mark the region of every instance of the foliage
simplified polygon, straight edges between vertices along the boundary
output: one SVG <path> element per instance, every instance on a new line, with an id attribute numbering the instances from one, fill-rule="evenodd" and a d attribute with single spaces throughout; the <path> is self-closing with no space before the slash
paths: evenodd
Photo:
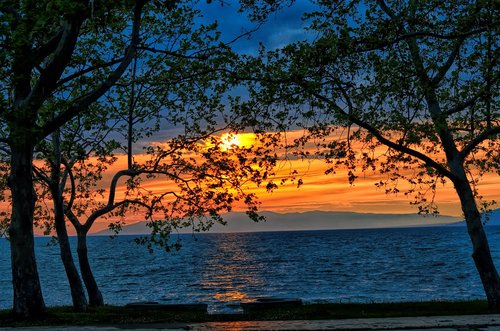
<path id="1" fill-rule="evenodd" d="M 244 193 L 241 185 L 247 180 L 259 177 L 251 166 L 252 159 L 243 156 L 235 163 L 234 155 L 218 150 L 219 141 L 209 135 L 236 128 L 234 118 L 226 111 L 223 100 L 228 85 L 220 73 L 234 55 L 227 44 L 220 42 L 216 24 L 200 25 L 195 20 L 201 14 L 186 3 L 166 11 L 150 10 L 144 15 L 140 42 L 132 65 L 102 98 L 91 104 L 84 113 L 75 117 L 60 129 L 61 142 L 60 151 L 62 178 L 61 186 L 64 190 L 66 205 L 75 219 L 97 215 L 114 220 L 110 226 L 120 229 L 120 221 L 127 213 L 140 211 L 149 218 L 152 211 L 171 223 L 152 222 L 152 232 L 165 238 L 172 228 L 189 225 L 196 231 L 207 231 L 214 221 L 221 222 L 220 212 L 230 211 L 233 203 L 240 201 L 249 206 L 249 215 L 256 220 L 257 203 L 254 195 Z M 59 81 L 50 99 L 45 102 L 43 111 L 48 117 L 40 117 L 41 125 L 69 107 L 74 100 L 89 94 L 110 74 L 121 58 L 124 41 L 120 39 L 128 24 L 126 12 L 103 12 L 106 22 L 102 27 L 91 20 L 101 21 L 95 11 L 94 17 L 84 25 L 72 59 L 66 68 L 67 75 Z M 50 169 L 54 161 L 52 136 L 38 143 L 36 150 L 37 163 L 35 168 L 38 197 L 34 224 L 45 229 L 47 235 L 53 228 L 51 197 L 48 188 Z M 115 178 L 127 177 L 125 197 L 117 200 L 112 199 L 116 186 L 106 189 L 101 185 L 110 179 L 105 173 L 117 160 L 120 150 L 130 155 L 132 162 Z M 143 184 L 159 175 L 178 186 L 171 192 L 151 192 L 142 188 Z M 164 142 L 152 141 L 151 135 L 166 127 L 181 133 L 178 138 L 166 137 Z M 150 156 L 149 162 L 135 161 L 133 155 L 141 152 L 139 148 L 131 149 L 139 143 Z M 92 216 L 90 222 L 81 222 L 88 230 L 95 220 Z M 250 151 L 239 149 L 241 156 Z M 241 168 L 239 175 L 230 172 Z M 102 32 L 106 38 L 95 38 Z M 206 148 L 208 138 L 212 147 Z"/>
<path id="2" fill-rule="evenodd" d="M 477 198 L 485 210 L 496 204 L 491 201 L 483 200 L 476 187 L 485 172 L 500 173 L 499 113 L 498 28 L 498 8 L 493 1 L 484 0 L 473 2 L 459 0 L 445 3 L 434 1 L 400 1 L 387 4 L 383 1 L 322 1 L 317 3 L 318 11 L 305 15 L 311 30 L 318 34 L 314 41 L 297 42 L 275 51 L 261 51 L 258 57 L 248 58 L 234 74 L 236 79 L 246 80 L 250 88 L 249 101 L 238 110 L 247 117 L 246 124 L 259 131 L 304 129 L 305 134 L 284 148 L 295 149 L 296 156 L 324 158 L 331 166 L 327 173 L 334 172 L 340 165 L 348 168 L 349 182 L 353 182 L 361 171 L 377 171 L 382 178 L 376 185 L 388 193 L 398 193 L 401 180 L 409 183 L 406 193 L 423 213 L 437 213 L 434 195 L 438 187 L 450 182 L 456 183 L 456 166 L 462 163 Z M 308 154 L 312 147 L 316 153 Z"/>
<path id="3" fill-rule="evenodd" d="M 133 142 L 141 137 L 130 130 L 137 124 L 159 126 L 163 117 L 149 116 L 162 108 L 174 106 L 179 116 L 168 115 L 176 125 L 189 114 L 196 115 L 188 128 L 193 130 L 196 135 L 215 126 L 214 110 L 220 107 L 213 97 L 221 93 L 221 88 L 202 79 L 196 84 L 183 86 L 197 92 L 186 94 L 184 89 L 175 89 L 191 77 L 184 77 L 182 71 L 186 64 L 175 59 L 199 60 L 198 72 L 214 70 L 203 61 L 226 46 L 215 42 L 218 36 L 211 26 L 198 26 L 198 30 L 191 30 L 193 13 L 190 9 L 195 2 L 173 0 L 74 1 L 70 0 L 24 1 L 8 1 L 0 3 L 0 151 L 9 179 L 6 183 L 0 181 L 1 188 L 10 187 L 12 211 L 9 227 L 14 294 L 14 313 L 26 318 L 45 314 L 45 308 L 36 265 L 33 234 L 34 217 L 43 224 L 50 224 L 49 205 L 35 206 L 38 194 L 46 194 L 42 186 L 36 193 L 31 172 L 36 171 L 39 178 L 44 179 L 44 169 L 34 170 L 32 164 L 34 156 L 42 153 L 51 166 L 52 179 L 58 177 L 61 167 L 66 161 L 59 150 L 73 144 L 73 139 L 88 138 L 89 131 L 98 132 L 98 139 L 106 137 L 106 132 L 114 131 L 112 122 L 126 114 L 128 166 L 119 176 L 129 175 L 131 187 L 139 174 L 135 170 L 131 151 Z M 92 181 L 100 179 L 102 170 L 114 161 L 112 155 L 100 164 L 81 164 L 82 157 L 90 156 L 89 152 L 107 154 L 117 145 L 110 141 L 108 145 L 81 146 L 71 152 L 72 162 L 84 173 L 80 178 L 81 192 L 94 187 Z M 157 71 L 170 78 L 179 78 L 183 82 L 158 83 L 154 94 L 148 94 L 148 90 L 135 91 L 136 79 L 142 75 L 158 79 L 167 78 L 154 75 Z M 114 204 L 113 192 L 109 192 L 108 203 L 102 208 L 93 212 L 89 217 L 94 219 L 120 206 L 124 207 L 131 202 L 127 200 Z M 61 145 L 49 141 L 49 136 L 59 137 L 66 124 L 74 130 Z M 145 102 L 142 106 L 145 111 L 132 114 L 131 109 L 136 109 L 136 91 Z M 130 86 L 128 113 L 123 111 L 125 93 L 120 87 Z M 90 194 L 82 193 L 87 201 L 80 204 L 81 209 L 94 208 L 94 201 L 89 201 Z M 73 168 L 66 167 L 61 186 L 63 190 Z M 194 99 L 191 105 L 186 104 L 186 98 L 193 96 L 208 96 Z M 146 102 L 149 95 L 159 96 L 151 105 Z M 71 202 L 77 191 L 74 185 L 69 194 Z M 209 48 L 192 50 L 206 41 Z M 95 114 L 105 114 L 96 122 Z M 9 220 L 9 214 L 2 214 L 3 220 Z M 209 104 L 208 109 L 196 107 Z M 193 66 L 197 61 L 186 61 Z M 8 201 L 10 196 L 1 194 Z M 127 71 L 133 61 L 133 69 Z M 110 109 L 109 116 L 103 110 Z M 108 104 L 102 105 L 107 98 Z M 53 200 L 60 202 L 54 195 Z"/>

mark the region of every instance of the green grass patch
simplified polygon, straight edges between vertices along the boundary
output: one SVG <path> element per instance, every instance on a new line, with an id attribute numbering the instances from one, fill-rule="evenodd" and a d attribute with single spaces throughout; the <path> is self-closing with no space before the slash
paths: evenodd
<path id="1" fill-rule="evenodd" d="M 488 308 L 487 301 L 479 300 L 473 301 L 442 301 L 420 302 L 384 303 L 331 303 L 311 304 L 283 309 L 262 310 L 244 314 L 207 314 L 202 312 L 188 311 L 177 311 L 173 312 L 157 310 L 141 310 L 118 306 L 107 306 L 95 308 L 91 308 L 85 313 L 74 312 L 71 307 L 54 307 L 48 308 L 48 313 L 43 319 L 32 321 L 21 321 L 17 319 L 7 310 L 0 311 L 0 326 L 58 325 L 134 325 L 164 323 L 185 323 L 219 321 L 264 320 L 326 319 L 365 318 L 375 318 L 413 316 L 464 315 L 497 313 L 499 312 Z"/>

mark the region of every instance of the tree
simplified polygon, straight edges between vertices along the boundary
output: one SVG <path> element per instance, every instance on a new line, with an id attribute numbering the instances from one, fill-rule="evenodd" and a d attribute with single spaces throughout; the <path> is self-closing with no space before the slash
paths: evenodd
<path id="1" fill-rule="evenodd" d="M 120 78 L 132 60 L 140 40 L 141 23 L 144 11 L 167 10 L 174 4 L 166 1 L 164 6 L 154 7 L 146 1 L 125 1 L 109 3 L 94 1 L 89 2 L 57 1 L 32 2 L 4 1 L 0 4 L 1 22 L 1 70 L 2 88 L 0 116 L 2 123 L 2 141 L 8 148 L 10 168 L 9 184 L 12 198 L 12 215 L 9 230 L 11 249 L 14 293 L 13 311 L 17 316 L 34 317 L 44 314 L 45 310 L 34 253 L 33 220 L 36 197 L 33 190 L 32 165 L 35 146 L 70 120 L 83 112 L 93 103 L 102 97 Z M 80 86 L 78 91 L 67 90 L 72 81 L 93 72 L 94 79 Z M 54 99 L 59 100 L 57 109 L 48 106 L 48 100 L 54 106 Z"/>
<path id="2" fill-rule="evenodd" d="M 182 48 L 186 44 L 172 44 L 156 48 L 152 44 L 161 43 L 162 28 L 169 24 L 168 15 L 179 1 L 172 0 L 158 1 L 139 0 L 133 1 L 126 0 L 113 2 L 99 1 L 82 2 L 66 0 L 34 2 L 3 1 L 0 7 L 1 19 L 0 32 L 1 62 L 0 141 L 7 160 L 10 173 L 8 182 L 11 192 L 12 210 L 9 228 L 12 262 L 14 294 L 13 312 L 20 317 L 37 317 L 45 312 L 34 252 L 33 225 L 37 196 L 34 190 L 32 173 L 34 153 L 43 141 L 73 120 L 86 115 L 89 109 L 106 95 L 113 97 L 114 90 L 139 50 L 162 56 L 171 54 L 169 46 L 178 46 Z M 52 154 L 52 191 L 58 213 L 61 209 L 59 196 L 64 189 L 66 167 L 59 167 L 59 160 L 64 163 L 58 152 Z M 205 123 L 208 129 L 216 125 L 213 116 L 207 123 L 203 122 L 207 113 L 201 109 L 196 124 Z M 264 3 L 262 14 L 254 18 L 261 19 L 277 5 Z M 127 169 L 126 174 L 138 180 L 137 169 Z M 144 23 L 150 23 L 149 37 L 144 35 Z M 252 1 L 247 5 L 255 10 L 257 3 Z M 64 233 L 60 220 L 57 224 Z M 206 178 L 213 176 L 208 170 Z M 58 150 L 55 143 L 52 151 Z M 204 37 L 199 34 L 192 38 Z M 168 73 L 174 76 L 181 73 Z"/>
<path id="3" fill-rule="evenodd" d="M 38 194 L 40 199 L 61 200 L 62 208 L 54 210 L 53 218 L 49 217 L 49 227 L 55 227 L 60 243 L 66 236 L 58 228 L 59 212 L 67 217 L 75 229 L 78 237 L 78 259 L 91 306 L 104 305 L 104 300 L 92 271 L 88 256 L 86 238 L 95 221 L 100 218 L 122 218 L 134 212 L 143 213 L 145 218 L 150 220 L 152 236 L 140 238 L 138 242 L 148 244 L 150 251 L 155 243 L 168 250 L 173 247 L 168 242 L 168 234 L 174 229 L 189 226 L 195 231 L 207 231 L 214 222 L 224 222 L 219 214 L 230 211 L 240 200 L 246 207 L 250 217 L 257 220 L 257 202 L 254 195 L 246 192 L 244 185 L 251 180 L 255 182 L 266 174 L 265 170 L 273 166 L 272 159 L 256 161 L 248 156 L 253 149 L 233 147 L 230 151 L 220 149 L 220 139 L 215 136 L 218 132 L 232 128 L 234 119 L 226 118 L 227 123 L 219 128 L 199 121 L 216 123 L 215 119 L 224 108 L 220 103 L 225 91 L 223 80 L 217 70 L 207 70 L 211 61 L 219 62 L 223 53 L 218 45 L 219 56 L 200 58 L 179 53 L 170 53 L 169 57 L 189 59 L 182 67 L 182 77 L 165 77 L 172 62 L 161 59 L 162 64 L 155 63 L 154 70 L 144 70 L 146 65 L 140 66 L 144 74 L 141 78 L 135 75 L 136 63 L 132 71 L 132 77 L 123 76 L 119 83 L 125 89 L 140 92 L 136 97 L 133 93 L 127 98 L 124 91 L 117 91 L 117 105 L 113 104 L 107 106 L 97 114 L 80 118 L 62 128 L 64 140 L 62 145 L 54 134 L 52 141 L 47 142 L 53 151 L 42 157 L 48 161 L 45 168 L 37 167 L 36 172 L 49 187 L 51 195 Z M 164 142 L 159 146 L 147 145 L 149 160 L 134 160 L 133 144 L 137 137 L 152 134 L 155 130 L 155 123 L 160 119 L 175 125 L 183 118 L 184 134 Z M 126 151 L 127 167 L 115 172 L 107 189 L 103 189 L 103 177 L 107 167 L 116 161 L 117 157 L 112 154 L 118 142 L 107 138 L 109 132 L 119 133 L 124 129 L 126 138 L 122 149 Z M 171 183 L 167 190 L 155 191 L 147 189 L 148 183 L 158 178 Z M 104 120 L 108 114 L 117 114 L 127 124 L 121 128 L 119 119 L 113 126 L 111 120 Z M 64 173 L 56 182 L 59 192 L 52 189 L 53 176 L 49 177 L 43 174 L 58 172 Z M 126 189 L 122 198 L 117 196 L 119 182 L 126 179 Z M 174 102 L 164 111 L 160 111 L 170 99 Z M 122 112 L 108 112 L 113 107 L 126 110 Z M 45 210 L 39 214 L 45 218 L 51 212 Z M 119 230 L 120 222 L 109 224 Z M 197 89 L 187 89 L 186 85 L 197 86 Z M 203 48 L 198 45 L 193 48 L 198 51 Z M 106 202 L 99 201 L 106 196 Z M 85 127 L 93 127 L 90 132 Z M 179 70 L 182 64 L 176 63 Z M 117 127 L 116 132 L 110 130 Z"/>
<path id="4" fill-rule="evenodd" d="M 180 113 L 185 120 L 199 121 L 203 116 L 199 114 L 189 114 L 189 103 L 205 110 L 203 119 L 208 120 L 217 115 L 216 93 L 199 95 L 203 86 L 205 90 L 212 86 L 220 77 L 209 77 L 213 62 L 228 54 L 227 44 L 218 44 L 215 25 L 200 25 L 193 31 L 194 21 L 198 12 L 186 6 L 180 5 L 167 14 L 150 15 L 143 25 L 141 33 L 143 40 L 135 57 L 134 65 L 122 75 L 118 83 L 105 98 L 94 103 L 86 113 L 69 122 L 49 138 L 37 146 L 37 157 L 47 161 L 45 167 L 35 167 L 36 175 L 46 187 L 38 192 L 39 202 L 35 220 L 48 232 L 53 228 L 56 232 L 62 258 L 70 284 L 74 307 L 83 311 L 87 305 L 78 274 L 73 262 L 65 225 L 65 216 L 69 217 L 78 235 L 78 253 L 81 270 L 91 305 L 103 305 L 103 299 L 91 270 L 87 255 L 86 235 L 97 218 L 112 214 L 119 206 L 123 215 L 125 205 L 140 204 L 147 207 L 143 197 L 129 198 L 115 202 L 116 181 L 124 176 L 139 176 L 132 168 L 137 167 L 133 160 L 132 144 L 139 139 L 151 135 L 159 129 L 159 121 L 175 126 Z M 95 203 L 101 198 L 106 190 L 96 187 L 102 179 L 105 168 L 117 160 L 112 153 L 121 145 L 107 136 L 121 134 L 127 142 L 122 148 L 128 155 L 128 171 L 119 171 L 110 191 L 108 204 Z M 88 77 L 84 76 L 72 80 L 70 90 L 78 90 L 80 86 L 88 83 Z M 200 89 L 181 90 L 175 98 L 176 102 L 171 102 L 178 86 L 187 83 L 198 86 Z M 175 69 L 188 78 L 179 77 L 167 73 Z M 87 211 L 91 214 L 85 222 L 80 222 Z M 201 128 L 198 124 L 198 130 L 191 130 L 194 137 Z M 53 205 L 47 207 L 47 200 L 53 200 Z M 205 100 L 202 104 L 192 100 Z M 140 125 L 140 130 L 133 128 Z"/>
<path id="5" fill-rule="evenodd" d="M 391 3 L 367 0 L 363 1 L 322 1 L 317 4 L 318 10 L 306 15 L 311 30 L 318 35 L 314 41 L 296 42 L 281 49 L 267 52 L 262 48 L 259 58 L 247 58 L 246 69 L 232 72 L 237 82 L 247 80 L 250 93 L 249 102 L 236 108 L 247 117 L 246 124 L 259 131 L 270 130 L 284 131 L 297 128 L 307 128 L 307 133 L 293 144 L 301 157 L 309 157 L 311 145 L 315 147 L 314 157 L 324 158 L 332 167 L 326 172 L 334 172 L 337 166 L 348 166 L 349 182 L 354 182 L 358 170 L 376 169 L 388 178 L 376 184 L 390 193 L 399 193 L 398 182 L 404 178 L 410 185 L 405 194 L 412 196 L 420 212 L 438 213 L 433 196 L 439 185 L 452 183 L 459 199 L 473 248 L 472 256 L 479 274 L 490 306 L 500 309 L 500 280 L 493 262 L 481 219 L 481 211 L 493 206 L 494 202 L 483 200 L 478 190 L 481 176 L 488 171 L 500 174 L 499 111 L 499 73 L 498 69 L 499 47 L 499 9 L 494 1 L 399 1 Z"/>

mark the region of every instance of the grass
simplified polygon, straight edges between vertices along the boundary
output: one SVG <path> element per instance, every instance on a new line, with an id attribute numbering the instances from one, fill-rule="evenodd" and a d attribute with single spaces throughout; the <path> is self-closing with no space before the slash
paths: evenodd
<path id="1" fill-rule="evenodd" d="M 224 321 L 263 320 L 325 319 L 365 318 L 388 317 L 419 316 L 454 315 L 464 315 L 498 313 L 498 311 L 489 309 L 486 301 L 478 300 L 474 301 L 444 301 L 389 303 L 370 303 L 366 304 L 352 303 L 334 303 L 308 304 L 298 307 L 261 311 L 244 314 L 208 314 L 190 311 L 171 312 L 154 310 L 147 311 L 118 306 L 107 306 L 96 308 L 91 308 L 88 312 L 82 313 L 74 312 L 71 307 L 52 307 L 48 309 L 48 314 L 42 319 L 34 321 L 19 321 L 7 310 L 0 310 L 0 326 L 65 325 L 138 325 L 143 324 Z"/>

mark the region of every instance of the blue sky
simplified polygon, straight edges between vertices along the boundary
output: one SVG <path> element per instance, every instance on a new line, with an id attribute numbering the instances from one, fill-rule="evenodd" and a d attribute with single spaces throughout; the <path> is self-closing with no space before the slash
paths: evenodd
<path id="1" fill-rule="evenodd" d="M 307 23 L 302 21 L 302 17 L 305 12 L 313 11 L 315 7 L 310 1 L 303 0 L 299 0 L 294 2 L 292 6 L 286 6 L 280 10 L 271 14 L 266 22 L 263 23 L 258 30 L 254 31 L 250 36 L 246 36 L 237 40 L 232 46 L 234 50 L 242 54 L 256 55 L 260 43 L 264 44 L 267 49 L 271 50 L 282 47 L 292 42 L 302 40 L 310 40 L 314 38 L 314 34 L 306 30 Z M 239 1 L 235 0 L 226 1 L 221 5 L 221 1 L 214 1 L 210 4 L 206 4 L 206 0 L 200 0 L 196 7 L 200 10 L 202 17 L 197 20 L 203 24 L 212 24 L 215 20 L 218 24 L 221 35 L 221 41 L 228 42 L 247 32 L 256 28 L 258 24 L 249 20 L 248 16 L 248 12 L 239 13 Z M 157 133 L 152 137 L 151 141 L 164 141 L 177 135 L 183 133 L 184 128 L 164 123 L 161 131 Z M 142 150 L 142 145 L 138 144 L 138 151 Z M 149 143 L 151 139 L 143 139 L 144 142 Z M 241 93 L 245 93 L 242 89 Z"/>
<path id="2" fill-rule="evenodd" d="M 309 39 L 313 36 L 303 28 L 307 25 L 302 20 L 302 15 L 306 12 L 313 10 L 314 6 L 309 1 L 303 0 L 299 0 L 275 13 L 271 14 L 266 22 L 249 38 L 240 39 L 234 46 L 236 51 L 246 54 L 255 54 L 258 48 L 259 42 L 263 43 L 268 49 L 273 49 L 281 47 L 293 41 Z M 233 39 L 239 35 L 256 27 L 256 23 L 251 22 L 247 17 L 248 13 L 238 13 L 239 1 L 231 0 L 233 1 L 227 1 L 222 5 L 217 1 L 207 5 L 205 2 L 200 3 L 199 7 L 206 22 L 218 21 L 220 32 L 222 32 L 222 41 L 228 41 Z"/>

